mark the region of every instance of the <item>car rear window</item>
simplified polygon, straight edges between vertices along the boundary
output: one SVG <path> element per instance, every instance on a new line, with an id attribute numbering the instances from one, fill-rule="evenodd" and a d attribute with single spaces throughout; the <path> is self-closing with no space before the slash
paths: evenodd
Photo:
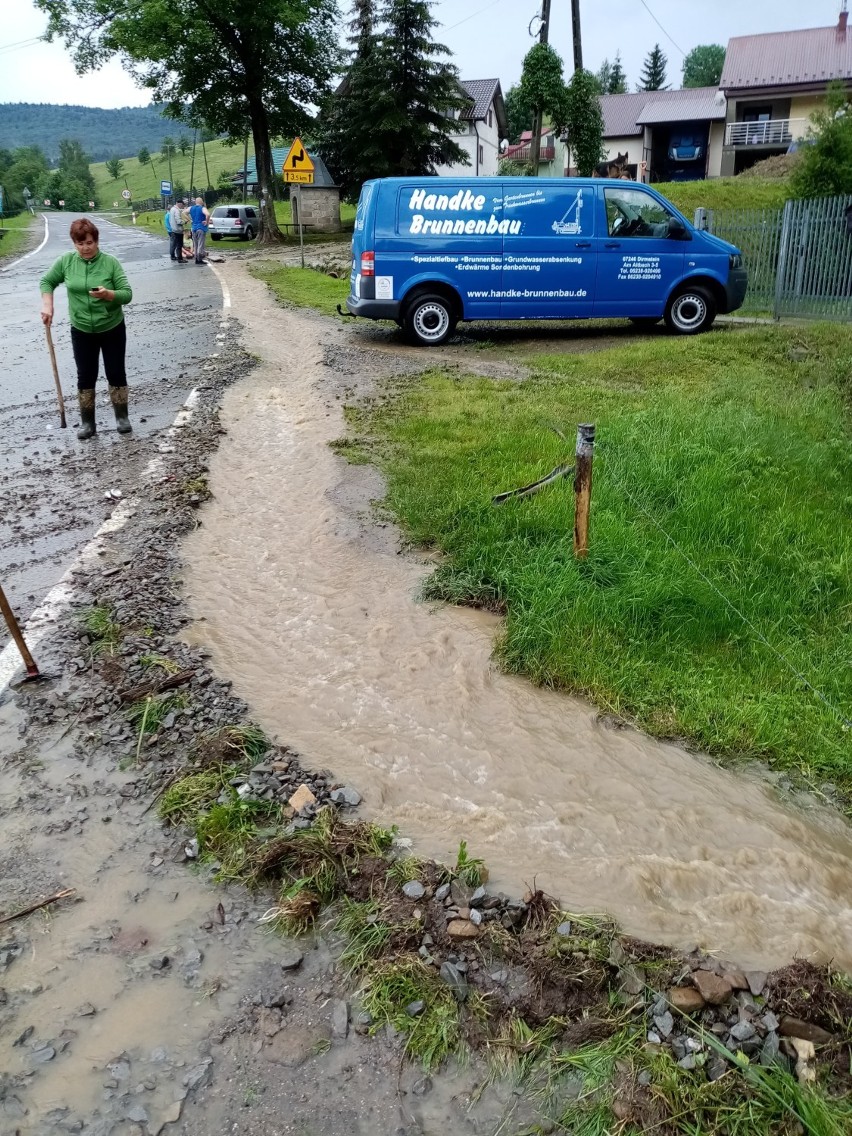
<path id="1" fill-rule="evenodd" d="M 231 208 L 219 207 L 213 210 L 213 217 L 223 217 L 235 219 L 239 217 L 239 210 L 236 208 Z"/>

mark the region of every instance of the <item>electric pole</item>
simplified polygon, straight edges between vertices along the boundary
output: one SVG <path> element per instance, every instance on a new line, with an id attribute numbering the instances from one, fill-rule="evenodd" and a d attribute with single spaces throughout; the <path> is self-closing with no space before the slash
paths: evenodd
<path id="1" fill-rule="evenodd" d="M 537 177 L 539 168 L 542 125 L 542 111 L 539 107 L 535 112 L 532 131 L 530 164 L 532 168 L 532 176 Z M 543 0 L 541 19 L 542 23 L 539 34 L 539 42 L 546 45 L 549 40 L 549 27 L 551 4 L 551 0 Z"/>
<path id="2" fill-rule="evenodd" d="M 581 31 L 580 8 L 580 0 L 571 0 L 574 68 L 578 71 L 583 69 Z"/>

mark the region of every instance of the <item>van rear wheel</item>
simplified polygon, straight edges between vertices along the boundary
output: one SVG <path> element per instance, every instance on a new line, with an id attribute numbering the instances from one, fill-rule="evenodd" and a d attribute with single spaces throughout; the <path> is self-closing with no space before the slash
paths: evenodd
<path id="1" fill-rule="evenodd" d="M 682 335 L 693 335 L 708 330 L 714 321 L 717 313 L 716 302 L 711 293 L 702 286 L 686 287 L 670 298 L 665 311 L 666 325 L 671 332 Z"/>
<path id="2" fill-rule="evenodd" d="M 451 304 L 445 297 L 434 294 L 421 294 L 413 299 L 406 309 L 403 322 L 403 327 L 407 338 L 414 344 L 426 346 L 437 346 L 445 342 L 454 332 L 457 320 Z"/>

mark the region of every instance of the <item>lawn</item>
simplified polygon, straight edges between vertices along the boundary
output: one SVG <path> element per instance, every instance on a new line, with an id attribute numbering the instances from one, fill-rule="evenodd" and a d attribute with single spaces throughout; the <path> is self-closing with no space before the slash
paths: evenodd
<path id="1" fill-rule="evenodd" d="M 767 179 L 738 177 L 685 182 L 655 183 L 652 187 L 673 203 L 691 221 L 697 207 L 712 209 L 745 208 L 755 209 L 781 207 L 790 195 L 787 181 L 782 179 Z"/>
<path id="2" fill-rule="evenodd" d="M 25 251 L 29 238 L 29 229 L 38 220 L 28 213 L 23 213 L 15 217 L 3 219 L 0 223 L 0 229 L 4 230 L 4 235 L 0 241 L 0 261 L 12 257 Z"/>
<path id="3" fill-rule="evenodd" d="M 299 306 L 313 308 L 327 315 L 335 315 L 337 303 L 343 305 L 350 291 L 349 278 L 335 279 L 318 270 L 282 267 L 270 262 L 262 262 L 251 268 L 252 274 L 267 283 L 279 300 Z"/>
<path id="4" fill-rule="evenodd" d="M 852 801 L 852 741 L 842 719 L 852 717 L 849 662 L 852 654 L 852 449 L 848 427 L 852 333 L 841 327 L 821 325 L 805 329 L 769 328 L 731 329 L 677 342 L 663 334 L 588 355 L 544 355 L 531 358 L 534 376 L 523 382 L 432 372 L 397 386 L 371 408 L 350 409 L 355 454 L 369 451 L 388 476 L 388 502 L 415 544 L 440 549 L 446 559 L 426 584 L 425 596 L 505 611 L 507 624 L 495 651 L 505 668 L 545 685 L 573 691 L 663 737 L 683 738 L 723 758 L 761 758 L 818 786 L 831 783 Z M 491 495 L 532 482 L 571 457 L 576 424 L 597 423 L 590 556 L 582 562 L 572 556 L 573 505 L 570 481 L 558 482 L 536 496 L 493 507 Z"/>

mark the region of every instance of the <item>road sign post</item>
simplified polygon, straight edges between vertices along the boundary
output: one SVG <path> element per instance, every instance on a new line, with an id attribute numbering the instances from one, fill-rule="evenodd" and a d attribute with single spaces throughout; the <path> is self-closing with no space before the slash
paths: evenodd
<path id="1" fill-rule="evenodd" d="M 297 186 L 297 194 L 296 201 L 297 207 L 301 257 L 301 267 L 305 268 L 304 249 L 303 210 L 302 185 L 313 185 L 315 166 L 301 140 L 297 137 L 293 142 L 282 166 L 283 177 L 286 183 Z"/>

